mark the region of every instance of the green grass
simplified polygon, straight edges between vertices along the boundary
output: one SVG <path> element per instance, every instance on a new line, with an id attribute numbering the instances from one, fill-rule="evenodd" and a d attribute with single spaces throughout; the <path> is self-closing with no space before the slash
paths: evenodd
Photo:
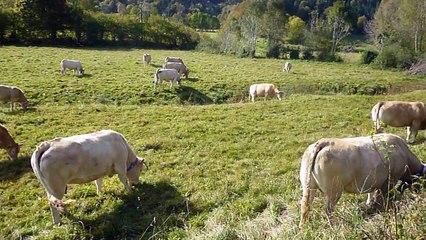
<path id="1" fill-rule="evenodd" d="M 410 76 L 400 72 L 374 70 L 365 65 L 294 61 L 294 71 L 288 74 L 282 73 L 282 61 L 269 59 L 244 59 L 194 52 L 136 49 L 89 49 L 18 47 L 0 47 L 0 83 L 18 86 L 24 90 L 31 104 L 31 110 L 11 112 L 3 105 L 0 119 L 18 143 L 23 144 L 19 159 L 11 162 L 4 151 L 0 151 L 0 238 L 13 239 L 34 237 L 40 239 L 121 239 L 125 238 L 190 239 L 267 239 L 391 238 L 413 239 L 425 236 L 426 194 L 407 191 L 396 199 L 397 210 L 370 215 L 362 207 L 365 196 L 344 195 L 338 204 L 333 225 L 329 224 L 324 212 L 324 197 L 320 196 L 316 199 L 309 223 L 302 232 L 297 229 L 301 191 L 298 176 L 301 155 L 308 145 L 323 137 L 341 137 L 369 135 L 373 129 L 369 116 L 371 108 L 379 100 L 426 101 L 426 90 L 412 91 L 415 86 L 425 86 L 425 78 Z M 104 179 L 104 193 L 98 197 L 94 184 L 70 185 L 65 198 L 78 200 L 68 209 L 72 216 L 63 218 L 63 226 L 53 226 L 45 192 L 31 170 L 29 160 L 33 150 L 42 141 L 58 137 L 90 132 L 108 128 L 123 133 L 136 153 L 147 160 L 150 169 L 141 175 L 142 186 L 130 193 L 126 192 L 116 176 Z M 144 52 L 152 53 L 154 65 L 159 66 L 164 56 L 182 56 L 191 71 L 190 79 L 183 81 L 182 88 L 153 92 L 152 79 L 156 67 L 144 67 L 140 58 Z M 257 82 L 271 82 L 287 93 L 283 101 L 274 100 L 251 103 L 239 100 L 247 91 L 250 84 Z M 367 86 L 372 83 L 387 83 L 395 95 L 344 94 L 352 92 L 337 87 L 359 84 Z M 59 63 L 62 58 L 80 59 L 86 69 L 86 76 L 59 75 Z M 425 142 L 426 136 L 424 131 L 417 136 L 421 143 L 409 147 L 421 160 L 426 159 Z M 387 128 L 391 132 L 405 137 L 405 129 Z M 337 91 L 327 91 L 335 83 Z M 155 217 L 156 223 L 150 225 Z"/>

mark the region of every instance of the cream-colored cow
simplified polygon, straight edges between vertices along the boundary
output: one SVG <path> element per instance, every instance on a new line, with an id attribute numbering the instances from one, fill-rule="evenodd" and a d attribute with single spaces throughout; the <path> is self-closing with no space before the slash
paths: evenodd
<path id="1" fill-rule="evenodd" d="M 410 143 L 416 142 L 415 141 L 418 130 L 426 130 L 426 108 L 423 102 L 386 101 L 377 103 L 372 109 L 371 116 L 375 126 L 376 132 L 377 133 L 383 132 L 380 124 L 381 122 L 387 125 L 394 127 L 407 127 L 407 134 L 406 141 Z"/>
<path id="2" fill-rule="evenodd" d="M 275 86 L 275 85 L 267 83 L 260 83 L 258 84 L 254 84 L 250 86 L 249 91 L 249 95 L 250 101 L 254 102 L 255 101 L 255 97 L 264 97 L 264 100 L 266 100 L 268 96 L 274 96 L 280 100 L 281 100 L 282 92 L 279 91 Z"/>
<path id="3" fill-rule="evenodd" d="M 58 138 L 41 143 L 33 153 L 31 159 L 31 165 L 35 174 L 45 189 L 46 190 L 54 223 L 59 225 L 60 221 L 59 212 L 65 212 L 66 210 L 62 200 L 68 184 L 80 184 L 95 181 L 98 193 L 101 191 L 102 177 L 117 174 L 119 178 L 126 190 L 130 190 L 127 180 L 133 185 L 137 184 L 144 163 L 144 159 L 137 157 L 131 149 L 123 135 L 117 132 L 110 130 L 103 130 L 94 133 L 79 135 L 63 138 Z"/>
<path id="4" fill-rule="evenodd" d="M 322 139 L 311 145 L 306 149 L 302 158 L 300 169 L 300 179 L 303 191 L 301 202 L 301 210 L 299 227 L 302 227 L 308 216 L 309 209 L 312 204 L 316 190 L 319 189 L 326 195 L 327 199 L 326 211 L 329 215 L 334 209 L 343 192 L 358 194 L 376 192 L 374 204 L 378 206 L 383 206 L 383 202 L 387 195 L 389 190 L 400 180 L 411 183 L 412 175 L 426 175 L 426 170 L 425 165 L 421 163 L 417 157 L 411 152 L 404 140 L 397 136 L 392 134 L 378 134 L 372 136 L 349 138 L 328 138 Z"/>
<path id="5" fill-rule="evenodd" d="M 24 110 L 26 110 L 28 105 L 28 102 L 22 90 L 17 87 L 12 86 L 0 85 L 0 102 L 10 102 L 10 110 L 13 111 L 16 103 L 20 103 L 20 104 Z"/>

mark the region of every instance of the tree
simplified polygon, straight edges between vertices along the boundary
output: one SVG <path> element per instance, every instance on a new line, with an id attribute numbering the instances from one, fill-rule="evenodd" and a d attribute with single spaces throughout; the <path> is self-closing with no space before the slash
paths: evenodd
<path id="1" fill-rule="evenodd" d="M 332 30 L 332 39 L 331 54 L 334 55 L 336 54 L 337 48 L 339 44 L 343 38 L 349 35 L 350 28 L 350 24 L 347 19 L 347 11 L 345 7 L 343 2 L 339 1 L 336 1 L 332 6 L 332 7 L 327 8 L 326 12 L 328 23 L 331 26 Z"/>
<path id="2" fill-rule="evenodd" d="M 296 16 L 291 16 L 289 20 L 289 36 L 288 34 L 289 42 L 291 43 L 298 44 L 303 42 L 305 35 L 304 37 L 304 33 L 306 29 L 306 25 L 304 21 L 300 18 Z"/>
<path id="3" fill-rule="evenodd" d="M 53 40 L 57 40 L 57 31 L 65 29 L 65 24 L 70 21 L 70 16 L 69 14 L 70 10 L 67 5 L 65 0 L 25 0 L 20 3 L 21 5 L 20 12 L 22 16 L 23 23 L 25 28 L 34 33 L 34 32 L 41 37 L 49 36 Z"/>

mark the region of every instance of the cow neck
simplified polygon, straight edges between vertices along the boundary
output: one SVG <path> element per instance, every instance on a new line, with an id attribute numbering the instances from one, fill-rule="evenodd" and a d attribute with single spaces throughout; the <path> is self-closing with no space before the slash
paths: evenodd
<path id="1" fill-rule="evenodd" d="M 127 172 L 131 171 L 138 163 L 139 158 L 138 160 L 137 156 L 134 161 L 130 163 L 130 164 L 127 168 Z"/>

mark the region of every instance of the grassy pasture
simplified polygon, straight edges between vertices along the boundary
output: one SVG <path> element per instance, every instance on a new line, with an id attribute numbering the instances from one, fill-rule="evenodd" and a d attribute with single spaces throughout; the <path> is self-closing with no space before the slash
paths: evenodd
<path id="1" fill-rule="evenodd" d="M 294 70 L 289 74 L 282 73 L 282 61 L 269 59 L 245 59 L 194 52 L 132 49 L 83 49 L 32 47 L 0 47 L 0 83 L 8 85 L 16 85 L 23 89 L 31 102 L 31 110 L 10 112 L 5 105 L 1 109 L 1 121 L 19 143 L 23 144 L 19 160 L 10 162 L 4 150 L 0 152 L 0 238 L 13 239 L 34 237 L 38 239 L 122 239 L 126 238 L 145 239 L 152 237 L 160 239 L 271 239 L 387 238 L 418 239 L 426 235 L 426 193 L 406 192 L 395 201 L 398 207 L 386 212 L 372 214 L 369 208 L 363 207 L 364 196 L 344 195 L 337 206 L 334 224 L 329 225 L 323 210 L 324 196 L 316 198 L 309 222 L 304 230 L 297 230 L 299 201 L 301 194 L 298 173 L 300 157 L 308 145 L 322 137 L 341 137 L 367 135 L 372 132 L 372 123 L 369 119 L 370 109 L 377 101 L 398 99 L 426 101 L 425 78 L 410 76 L 399 72 L 375 70 L 363 65 L 294 61 Z M 123 133 L 136 153 L 146 159 L 151 168 L 141 175 L 142 186 L 127 194 L 117 177 L 105 178 L 104 194 L 97 196 L 94 184 L 70 185 L 65 198 L 78 200 L 68 208 L 72 216 L 63 218 L 63 226 L 52 226 L 50 212 L 44 190 L 32 172 L 29 161 L 32 152 L 38 143 L 51 138 L 90 132 L 110 127 Z M 190 78 L 183 81 L 183 87 L 174 89 L 154 92 L 152 84 L 153 74 L 165 56 L 182 56 L 191 71 Z M 287 93 L 284 100 L 249 103 L 247 98 L 240 102 L 250 84 L 255 82 L 271 82 Z M 80 59 L 86 69 L 86 76 L 80 77 L 59 74 L 59 63 L 62 58 Z M 393 95 L 364 95 L 345 90 L 344 86 L 357 86 L 361 90 L 381 84 L 385 85 Z M 419 133 L 419 144 L 409 146 L 421 160 L 426 160 L 425 131 Z M 143 52 L 152 53 L 154 66 L 143 66 L 141 58 Z M 405 137 L 405 129 L 388 128 L 390 132 Z"/>

